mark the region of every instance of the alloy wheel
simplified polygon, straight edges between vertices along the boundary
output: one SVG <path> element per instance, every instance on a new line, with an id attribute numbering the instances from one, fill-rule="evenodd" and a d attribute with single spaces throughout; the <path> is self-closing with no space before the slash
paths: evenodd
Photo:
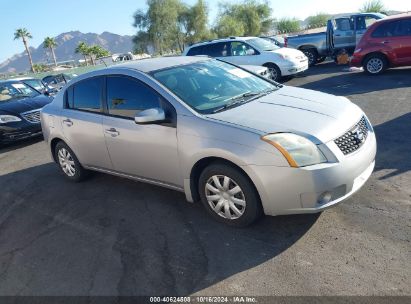
<path id="1" fill-rule="evenodd" d="M 270 75 L 271 80 L 275 81 L 279 80 L 276 78 L 278 78 L 278 74 L 276 69 L 274 68 L 268 68 L 268 71 Z"/>
<path id="2" fill-rule="evenodd" d="M 379 73 L 383 69 L 384 63 L 381 58 L 371 58 L 367 63 L 366 68 L 367 66 L 367 69 L 370 73 L 375 74 Z"/>
<path id="3" fill-rule="evenodd" d="M 240 186 L 232 179 L 230 177 L 222 175 L 214 175 L 209 178 L 205 186 L 205 192 L 208 203 L 212 210 L 220 216 L 226 219 L 232 220 L 237 219 L 243 215 L 245 211 L 246 205 L 246 201 L 244 193 Z"/>
<path id="4" fill-rule="evenodd" d="M 73 158 L 68 150 L 64 148 L 61 148 L 58 152 L 58 157 L 59 163 L 63 171 L 66 175 L 70 177 L 74 176 L 76 172 L 74 159 Z"/>

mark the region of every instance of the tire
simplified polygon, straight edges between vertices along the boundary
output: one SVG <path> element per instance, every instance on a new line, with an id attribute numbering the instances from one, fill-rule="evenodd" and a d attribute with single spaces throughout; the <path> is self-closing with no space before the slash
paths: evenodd
<path id="1" fill-rule="evenodd" d="M 199 179 L 198 188 L 201 200 L 208 213 L 216 220 L 231 226 L 240 227 L 244 227 L 249 225 L 256 221 L 263 213 L 259 196 L 254 186 L 247 176 L 240 170 L 227 164 L 216 162 L 205 168 L 201 174 Z"/>
<path id="2" fill-rule="evenodd" d="M 268 68 L 270 75 L 270 79 L 274 81 L 278 82 L 281 80 L 282 76 L 281 71 L 277 65 L 273 63 L 270 63 L 263 65 Z"/>
<path id="3" fill-rule="evenodd" d="M 318 54 L 317 50 L 313 48 L 308 48 L 310 49 L 302 49 L 301 51 L 307 56 L 308 60 L 308 65 L 310 66 L 314 66 L 317 62 L 318 58 Z"/>
<path id="4" fill-rule="evenodd" d="M 385 56 L 380 54 L 371 54 L 366 57 L 363 63 L 363 68 L 366 73 L 370 75 L 377 75 L 382 73 L 387 69 L 388 65 L 387 60 Z"/>
<path id="5" fill-rule="evenodd" d="M 73 151 L 72 151 L 68 145 L 61 141 L 56 144 L 54 153 L 55 159 L 61 171 L 66 178 L 74 182 L 79 182 L 85 179 L 87 175 L 87 171 L 81 165 Z"/>

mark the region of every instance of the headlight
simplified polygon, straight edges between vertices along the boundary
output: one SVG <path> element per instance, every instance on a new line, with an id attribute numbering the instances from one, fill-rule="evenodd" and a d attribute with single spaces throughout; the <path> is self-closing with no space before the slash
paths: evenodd
<path id="1" fill-rule="evenodd" d="M 289 133 L 276 133 L 263 136 L 262 139 L 277 148 L 284 156 L 287 160 L 291 167 L 299 167 L 311 165 L 326 162 L 327 160 L 325 157 L 315 144 L 309 140 L 301 136 L 295 134 Z"/>
<path id="2" fill-rule="evenodd" d="M 291 58 L 287 55 L 281 54 L 279 54 L 282 59 L 288 60 Z"/>
<path id="3" fill-rule="evenodd" d="M 358 53 L 362 51 L 362 49 L 360 48 L 358 48 L 354 50 L 354 53 Z"/>
<path id="4" fill-rule="evenodd" d="M 22 120 L 18 117 L 10 115 L 0 115 L 0 124 L 3 124 L 11 122 L 17 122 Z"/>

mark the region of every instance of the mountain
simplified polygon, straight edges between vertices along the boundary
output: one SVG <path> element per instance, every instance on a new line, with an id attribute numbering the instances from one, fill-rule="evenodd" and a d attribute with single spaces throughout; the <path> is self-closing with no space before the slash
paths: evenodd
<path id="1" fill-rule="evenodd" d="M 96 44 L 101 46 L 113 53 L 124 53 L 132 51 L 133 47 L 132 36 L 123 36 L 104 31 L 102 34 L 88 33 L 82 33 L 78 31 L 72 31 L 58 35 L 55 39 L 57 46 L 55 50 L 56 57 L 58 62 L 70 60 L 77 60 L 84 57 L 80 54 L 75 54 L 75 49 L 79 42 L 83 41 L 90 45 Z M 0 72 L 18 72 L 25 71 L 30 69 L 29 62 L 25 51 L 15 55 L 0 64 Z M 43 49 L 43 43 L 36 48 L 30 47 L 31 52 L 34 63 L 41 63 L 52 62 L 52 58 L 48 49 Z"/>

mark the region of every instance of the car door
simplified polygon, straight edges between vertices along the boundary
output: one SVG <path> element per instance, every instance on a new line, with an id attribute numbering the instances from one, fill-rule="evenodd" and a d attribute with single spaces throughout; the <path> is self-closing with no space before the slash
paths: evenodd
<path id="1" fill-rule="evenodd" d="M 110 169 L 112 168 L 111 162 L 106 147 L 103 129 L 103 93 L 104 77 L 94 77 L 77 82 L 68 88 L 65 93 L 65 105 L 61 114 L 62 118 L 61 121 L 63 133 L 69 146 L 73 149 L 81 164 L 87 166 L 91 166 L 99 168 Z"/>
<path id="2" fill-rule="evenodd" d="M 260 65 L 258 61 L 257 51 L 249 45 L 247 43 L 240 41 L 234 41 L 230 42 L 230 56 L 224 57 L 226 58 L 221 58 L 221 59 L 237 65 Z"/>
<path id="3" fill-rule="evenodd" d="M 398 59 L 398 65 L 411 65 L 411 18 L 406 18 L 408 19 L 403 19 L 399 20 L 397 27 L 394 33 L 394 37 L 392 39 L 395 43 L 396 48 L 395 50 L 396 56 Z"/>
<path id="4" fill-rule="evenodd" d="M 131 77 L 122 75 L 111 75 L 106 78 L 106 115 L 103 120 L 106 143 L 115 171 L 134 176 L 178 186 L 181 184 L 177 144 L 176 119 L 175 109 L 161 96 L 150 87 L 141 81 Z M 134 118 L 137 113 L 144 110 L 157 107 L 163 108 L 166 114 L 166 119 L 165 123 L 147 124 L 136 124 Z"/>
<path id="5" fill-rule="evenodd" d="M 352 19 L 347 17 L 342 17 L 344 18 L 336 18 L 334 21 L 334 28 L 333 37 L 334 47 L 335 49 L 352 48 L 355 46 L 355 38 L 353 21 Z"/>

